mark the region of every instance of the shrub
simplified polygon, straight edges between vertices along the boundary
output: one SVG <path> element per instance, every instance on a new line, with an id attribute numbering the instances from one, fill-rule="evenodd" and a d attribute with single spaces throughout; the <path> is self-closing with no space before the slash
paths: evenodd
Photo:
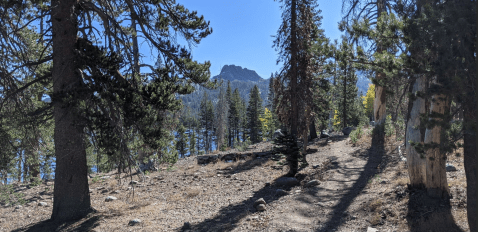
<path id="1" fill-rule="evenodd" d="M 360 138 L 361 138 L 364 133 L 361 126 L 360 126 L 355 130 L 353 130 L 350 134 L 351 142 L 355 145 Z"/>
<path id="2" fill-rule="evenodd" d="M 0 203 L 4 204 L 5 205 L 9 204 L 10 205 L 22 205 L 26 203 L 26 201 L 27 200 L 23 199 L 24 195 L 23 193 L 19 193 L 14 191 L 13 187 L 10 185 L 6 185 L 4 186 L 0 186 Z"/>

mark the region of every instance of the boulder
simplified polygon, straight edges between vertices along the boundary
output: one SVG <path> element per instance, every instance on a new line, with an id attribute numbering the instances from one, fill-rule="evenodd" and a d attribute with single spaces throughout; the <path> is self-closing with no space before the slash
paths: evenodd
<path id="1" fill-rule="evenodd" d="M 155 171 L 159 170 L 155 167 L 155 163 L 153 159 L 151 159 L 147 162 L 149 163 L 144 164 L 144 163 L 139 164 L 139 170 L 137 170 L 143 172 L 148 171 Z"/>
<path id="2" fill-rule="evenodd" d="M 342 132 L 345 136 L 349 136 L 350 133 L 354 130 L 356 129 L 353 127 L 345 127 L 342 131 Z"/>
<path id="3" fill-rule="evenodd" d="M 112 196 L 109 196 L 105 198 L 105 202 L 109 202 L 117 200 L 117 198 Z"/>
<path id="4" fill-rule="evenodd" d="M 288 194 L 287 191 L 286 191 L 282 189 L 277 189 L 276 191 L 276 195 L 281 196 L 287 195 Z"/>
<path id="5" fill-rule="evenodd" d="M 457 170 L 455 166 L 454 168 L 454 166 L 450 164 L 446 164 L 446 172 L 458 171 Z"/>
<path id="6" fill-rule="evenodd" d="M 255 207 L 257 211 L 265 211 L 266 209 L 265 205 L 264 204 L 260 204 Z"/>
<path id="7" fill-rule="evenodd" d="M 311 187 L 315 186 L 320 185 L 320 182 L 319 181 L 314 179 L 315 180 L 312 180 L 306 183 L 305 186 L 306 187 Z"/>
<path id="8" fill-rule="evenodd" d="M 259 198 L 261 199 L 256 200 L 253 205 L 254 208 L 258 208 L 256 207 L 261 204 L 265 205 L 266 203 L 264 199 L 263 198 Z"/>
<path id="9" fill-rule="evenodd" d="M 282 177 L 278 179 L 277 178 L 276 183 L 277 185 L 290 186 L 295 186 L 295 185 L 299 184 L 299 182 L 296 178 L 292 177 Z"/>
<path id="10" fill-rule="evenodd" d="M 141 220 L 139 219 L 132 219 L 134 220 L 130 220 L 128 224 L 130 226 L 134 226 L 141 223 Z"/>
<path id="11" fill-rule="evenodd" d="M 40 202 L 39 201 L 38 206 L 46 207 L 47 205 L 47 203 L 45 202 Z"/>
<path id="12" fill-rule="evenodd" d="M 281 131 L 280 129 L 279 129 L 275 131 L 272 138 L 274 140 L 280 136 L 284 136 L 284 135 Z"/>

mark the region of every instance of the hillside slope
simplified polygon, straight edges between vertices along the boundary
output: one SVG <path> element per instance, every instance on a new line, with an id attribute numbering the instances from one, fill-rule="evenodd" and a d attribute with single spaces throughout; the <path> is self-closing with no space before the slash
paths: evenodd
<path id="1" fill-rule="evenodd" d="M 244 152 L 233 150 L 217 154 L 216 158 L 233 156 L 243 158 L 233 162 L 218 162 L 200 166 L 196 157 L 180 160 L 173 168 L 161 167 L 160 172 L 153 172 L 144 177 L 122 175 L 122 179 L 116 179 L 114 173 L 102 174 L 90 179 L 92 205 L 97 211 L 88 217 L 72 223 L 57 225 L 46 222 L 52 210 L 52 183 L 27 189 L 24 185 L 15 185 L 15 190 L 25 195 L 26 204 L 22 207 L 0 206 L 0 231 L 195 231 L 367 231 L 370 227 L 381 231 L 468 231 L 466 219 L 466 195 L 463 184 L 464 174 L 461 156 L 449 160 L 459 171 L 447 173 L 453 198 L 449 203 L 426 198 L 424 192 L 410 192 L 407 188 L 407 174 L 404 163 L 396 152 L 400 142 L 390 139 L 384 148 L 371 147 L 370 137 L 364 136 L 355 147 L 351 145 L 348 138 L 337 135 L 328 141 L 315 139 L 310 145 L 307 158 L 310 165 L 297 174 L 298 184 L 287 186 L 280 183 L 280 177 L 288 172 L 282 160 L 273 160 L 281 157 L 270 154 L 271 144 L 267 142 L 254 145 Z M 265 211 L 260 212 L 254 206 L 254 202 L 261 198 L 266 202 Z M 115 196 L 117 200 L 105 202 L 107 196 Z M 312 180 L 318 180 L 318 185 L 306 185 Z M 133 191 L 131 180 L 138 181 Z M 140 223 L 133 225 L 132 219 L 139 219 Z M 45 202 L 47 206 L 40 206 L 38 202 Z"/>

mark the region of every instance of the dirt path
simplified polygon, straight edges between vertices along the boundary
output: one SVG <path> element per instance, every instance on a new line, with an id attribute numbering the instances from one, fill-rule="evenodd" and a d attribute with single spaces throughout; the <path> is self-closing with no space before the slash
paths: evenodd
<path id="1" fill-rule="evenodd" d="M 379 231 L 444 231 L 467 231 L 466 216 L 466 193 L 463 189 L 462 157 L 453 161 L 459 171 L 449 174 L 453 198 L 451 202 L 428 201 L 421 192 L 408 192 L 406 185 L 408 180 L 405 165 L 396 152 L 396 146 L 402 142 L 391 142 L 384 149 L 370 143 L 370 137 L 363 138 L 357 146 L 352 146 L 345 137 L 338 136 L 326 144 L 323 140 L 310 143 L 307 158 L 309 166 L 299 171 L 297 178 L 301 184 L 287 187 L 278 184 L 277 180 L 288 172 L 282 161 L 272 160 L 272 155 L 264 155 L 273 148 L 269 142 L 251 146 L 247 152 L 229 151 L 223 154 L 246 158 L 233 163 L 221 162 L 198 166 L 196 157 L 181 160 L 172 168 L 163 167 L 161 172 L 154 172 L 142 179 L 138 174 L 131 177 L 137 182 L 133 194 L 130 177 L 120 180 L 115 179 L 113 173 L 100 175 L 90 180 L 92 206 L 98 211 L 78 221 L 61 225 L 54 225 L 47 221 L 51 213 L 53 186 L 44 184 L 31 188 L 16 184 L 16 192 L 24 194 L 27 203 L 22 207 L 0 206 L 0 231 L 214 231 L 314 231 L 318 232 L 341 231 L 366 231 L 375 227 Z M 252 206 L 260 197 L 266 201 L 266 210 L 260 213 Z M 311 187 L 305 186 L 310 180 L 318 180 L 321 184 Z M 117 200 L 105 203 L 106 196 L 115 196 Z M 129 221 L 139 219 L 140 223 L 130 226 Z M 47 206 L 40 206 L 39 201 L 46 202 Z"/>

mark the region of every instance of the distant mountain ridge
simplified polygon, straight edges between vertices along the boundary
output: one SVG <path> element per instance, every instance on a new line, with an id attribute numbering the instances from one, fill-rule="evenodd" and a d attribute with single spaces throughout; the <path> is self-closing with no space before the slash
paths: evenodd
<path id="1" fill-rule="evenodd" d="M 269 87 L 269 80 L 261 77 L 253 70 L 234 65 L 225 65 L 222 69 L 220 74 L 213 77 L 212 76 L 212 80 L 222 81 L 222 87 L 226 90 L 228 81 L 230 82 L 231 90 L 233 91 L 237 88 L 241 97 L 248 103 L 250 90 L 256 85 L 259 87 L 260 95 L 263 101 L 263 107 L 266 104 Z M 180 95 L 179 97 L 183 100 L 183 104 L 192 108 L 194 111 L 199 110 L 200 103 L 202 99 L 205 91 L 208 95 L 208 99 L 212 101 L 214 105 L 216 105 L 220 86 L 216 89 L 212 90 L 207 89 L 196 84 L 196 89 L 193 93 L 186 95 Z"/>
<path id="2" fill-rule="evenodd" d="M 227 81 L 232 81 L 236 80 L 243 81 L 263 81 L 264 79 L 257 74 L 254 70 L 250 70 L 246 68 L 242 68 L 241 66 L 231 65 L 224 65 L 222 69 L 220 74 L 215 76 L 212 78 L 213 80 L 217 79 L 217 80 L 221 79 Z"/>
<path id="3" fill-rule="evenodd" d="M 254 85 L 258 86 L 260 91 L 260 95 L 263 101 L 263 106 L 266 105 L 269 88 L 269 79 L 264 79 L 261 77 L 253 70 L 234 65 L 224 65 L 219 75 L 212 77 L 212 80 L 222 80 L 222 87 L 226 90 L 228 81 L 230 82 L 232 92 L 237 88 L 240 95 L 247 103 L 249 99 L 249 94 Z M 192 93 L 187 95 L 180 95 L 179 98 L 183 99 L 183 104 L 192 108 L 194 111 L 199 110 L 200 102 L 205 92 L 208 92 L 208 97 L 213 103 L 215 106 L 219 93 L 219 88 L 212 90 L 207 89 L 198 85 L 195 85 L 196 90 Z M 358 90 L 357 94 L 359 97 L 361 92 L 365 96 L 369 84 L 372 82 L 362 73 L 358 72 L 358 77 L 357 84 Z"/>

